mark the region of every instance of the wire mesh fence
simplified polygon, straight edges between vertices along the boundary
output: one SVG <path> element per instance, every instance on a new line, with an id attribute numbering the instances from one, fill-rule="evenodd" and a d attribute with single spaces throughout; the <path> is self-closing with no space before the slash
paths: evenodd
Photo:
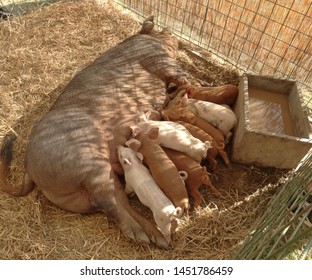
<path id="1" fill-rule="evenodd" d="M 266 211 L 259 219 L 259 223 L 247 238 L 234 256 L 235 259 L 282 259 L 286 257 L 291 258 L 290 254 L 291 248 L 300 243 L 302 248 L 300 258 L 305 259 L 308 254 L 311 254 L 312 248 L 312 226 L 308 227 L 303 226 L 303 223 L 308 223 L 312 217 L 312 197 L 311 193 L 312 189 L 312 148 L 294 171 L 292 176 L 284 185 L 278 195 L 271 200 Z"/>
<path id="2" fill-rule="evenodd" d="M 264 75 L 271 75 L 296 80 L 309 88 L 312 88 L 312 0 L 298 0 L 261 0 L 257 1 L 237 0 L 129 0 L 117 0 L 121 5 L 132 11 L 142 19 L 150 15 L 154 15 L 159 26 L 170 26 L 175 34 L 188 41 L 209 51 L 244 71 Z M 310 108 L 312 107 L 312 97 L 306 94 L 305 99 Z"/>

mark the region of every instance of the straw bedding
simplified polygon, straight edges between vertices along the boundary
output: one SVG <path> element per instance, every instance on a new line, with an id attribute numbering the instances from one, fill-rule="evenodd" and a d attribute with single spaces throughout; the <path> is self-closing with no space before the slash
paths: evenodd
<path id="1" fill-rule="evenodd" d="M 205 189 L 201 189 L 204 199 L 202 207 L 183 219 L 181 229 L 173 238 L 172 248 L 168 250 L 160 250 L 152 244 L 148 246 L 139 246 L 128 240 L 122 235 L 119 229 L 102 214 L 84 215 L 69 213 L 54 206 L 36 189 L 24 197 L 12 197 L 4 193 L 0 193 L 0 256 L 4 259 L 229 259 L 243 240 L 258 217 L 265 209 L 268 202 L 288 173 L 272 169 L 262 169 L 243 166 L 233 163 L 229 170 L 219 159 L 218 168 L 211 178 L 223 195 L 219 198 L 215 198 Z M 137 31 L 141 27 L 133 17 L 124 13 L 111 3 L 100 6 L 92 1 L 77 1 L 75 2 L 60 2 L 38 10 L 24 16 L 7 21 L 0 21 L 0 70 L 0 143 L 7 133 L 13 132 L 18 136 L 14 148 L 14 156 L 9 179 L 12 184 L 20 184 L 23 176 L 23 162 L 25 147 L 33 124 L 45 114 L 71 77 L 103 52 Z M 184 43 L 179 53 L 179 63 L 196 77 L 200 78 L 215 86 L 227 83 L 237 83 L 237 72 L 229 67 L 219 65 L 210 58 L 206 62 L 187 52 Z M 135 208 L 151 219 L 150 211 L 134 198 L 130 200 Z"/>

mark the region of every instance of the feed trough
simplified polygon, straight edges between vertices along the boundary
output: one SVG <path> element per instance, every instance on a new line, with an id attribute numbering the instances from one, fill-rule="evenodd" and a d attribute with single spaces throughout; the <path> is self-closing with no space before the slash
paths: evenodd
<path id="1" fill-rule="evenodd" d="M 232 160 L 238 162 L 246 164 L 287 169 L 294 168 L 312 146 L 312 141 L 309 137 L 311 129 L 307 116 L 302 106 L 300 95 L 300 89 L 295 81 L 274 78 L 266 76 L 249 75 L 245 74 L 239 78 L 239 96 L 234 109 L 238 119 L 238 124 L 234 132 L 232 151 Z"/>

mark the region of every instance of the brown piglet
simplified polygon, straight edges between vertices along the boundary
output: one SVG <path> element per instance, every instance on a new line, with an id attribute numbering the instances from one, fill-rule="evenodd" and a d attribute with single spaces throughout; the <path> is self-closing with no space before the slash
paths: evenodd
<path id="1" fill-rule="evenodd" d="M 188 176 L 185 181 L 187 190 L 189 194 L 194 200 L 194 207 L 196 208 L 200 206 L 202 200 L 202 196 L 199 191 L 199 187 L 203 185 L 208 186 L 213 194 L 220 197 L 221 193 L 217 189 L 212 183 L 209 177 L 210 174 L 206 171 L 206 168 L 183 153 L 172 149 L 167 148 L 163 148 L 163 149 L 167 155 L 172 161 L 176 166 L 178 170 L 184 170 L 187 172 Z"/>
<path id="2" fill-rule="evenodd" d="M 159 128 L 158 127 L 152 128 L 146 133 L 141 133 L 136 136 L 137 139 L 131 139 L 126 142 L 127 146 L 139 152 L 143 155 L 143 161 L 148 167 L 156 183 L 176 207 L 181 207 L 187 214 L 189 207 L 189 201 L 187 192 L 184 180 L 187 176 L 187 172 L 179 172 L 175 165 L 168 157 L 161 147 L 157 144 L 155 142 L 158 136 L 158 132 Z"/>
<path id="3" fill-rule="evenodd" d="M 188 88 L 188 97 L 191 98 L 199 100 L 206 101 L 218 104 L 223 104 L 232 105 L 236 102 L 238 95 L 238 89 L 236 86 L 232 85 L 223 85 L 225 86 L 213 87 L 202 87 L 192 86 Z"/>
<path id="4" fill-rule="evenodd" d="M 215 170 L 217 165 L 217 162 L 215 158 L 219 155 L 223 160 L 226 165 L 229 166 L 230 162 L 227 154 L 224 150 L 224 145 L 221 141 L 221 143 L 217 143 L 217 141 L 210 135 L 206 132 L 204 131 L 200 128 L 189 123 L 188 123 L 181 121 L 176 121 L 185 127 L 193 136 L 201 140 L 202 141 L 210 141 L 212 146 L 207 152 L 207 156 L 206 158 L 211 165 L 212 169 Z"/>
<path id="5" fill-rule="evenodd" d="M 231 106 L 236 102 L 239 92 L 237 87 L 233 85 L 229 84 L 221 86 L 215 87 L 211 87 L 195 86 L 193 85 L 185 79 L 183 81 L 182 77 L 179 84 L 172 88 L 167 89 L 167 93 L 168 99 L 174 99 L 178 94 L 183 93 L 187 93 L 188 97 L 194 99 L 199 100 L 206 101 L 218 104 L 225 104 Z"/>
<path id="6" fill-rule="evenodd" d="M 131 125 L 133 125 L 137 122 L 138 116 L 137 114 L 133 114 L 124 112 L 123 119 L 116 123 L 112 131 L 112 135 L 110 139 L 108 139 L 110 159 L 111 166 L 113 171 L 118 175 L 123 175 L 124 171 L 119 161 L 117 152 L 117 148 L 119 145 L 123 146 L 126 141 L 130 139 L 132 132 Z M 155 110 L 149 110 L 151 120 L 160 120 L 162 115 Z"/>

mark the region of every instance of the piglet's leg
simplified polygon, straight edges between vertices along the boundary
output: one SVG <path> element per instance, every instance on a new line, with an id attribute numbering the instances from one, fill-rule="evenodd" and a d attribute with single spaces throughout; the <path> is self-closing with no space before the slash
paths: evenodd
<path id="1" fill-rule="evenodd" d="M 126 194 L 130 194 L 134 192 L 134 190 L 132 186 L 128 184 L 126 184 L 125 189 Z"/>
<path id="2" fill-rule="evenodd" d="M 220 196 L 221 194 L 218 190 L 212 183 L 207 172 L 205 172 L 202 176 L 202 181 L 204 185 L 208 186 L 213 194 L 217 196 Z"/>
<path id="3" fill-rule="evenodd" d="M 198 186 L 195 187 L 190 189 L 190 195 L 193 199 L 194 201 L 194 208 L 198 208 L 200 205 L 202 200 L 202 196 L 198 189 L 200 187 Z"/>
<path id="4" fill-rule="evenodd" d="M 219 154 L 220 156 L 223 160 L 227 167 L 228 166 L 230 165 L 230 163 L 227 153 L 223 150 L 219 150 Z"/>
<path id="5" fill-rule="evenodd" d="M 209 156 L 207 156 L 207 159 L 210 164 L 213 171 L 215 171 L 217 166 L 217 161 L 213 158 Z"/>

